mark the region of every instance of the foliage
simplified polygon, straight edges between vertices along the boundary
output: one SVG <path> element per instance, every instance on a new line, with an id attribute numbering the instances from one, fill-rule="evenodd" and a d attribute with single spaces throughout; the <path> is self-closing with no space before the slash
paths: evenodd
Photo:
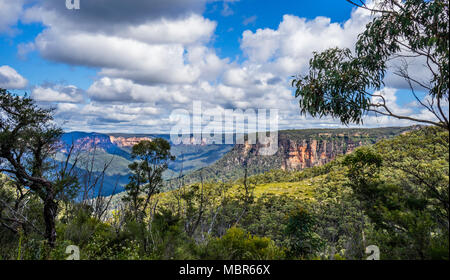
<path id="1" fill-rule="evenodd" d="M 91 242 L 86 246 L 82 252 L 81 258 L 91 260 L 135 260 L 140 258 L 139 254 L 140 250 L 139 244 L 136 240 L 132 240 L 116 238 L 109 238 L 106 236 L 98 235 L 94 235 Z"/>
<path id="2" fill-rule="evenodd" d="M 448 259 L 448 242 L 443 242 L 437 246 L 440 241 L 448 240 L 448 231 L 449 219 L 448 215 L 449 169 L 448 156 L 449 152 L 448 133 L 436 128 L 427 128 L 417 132 L 400 136 L 395 139 L 381 143 L 373 148 L 363 148 L 348 156 L 343 162 L 349 166 L 348 174 L 349 184 L 375 227 L 375 235 L 382 248 L 386 253 L 386 258 L 426 259 L 438 257 Z"/>
<path id="3" fill-rule="evenodd" d="M 234 227 L 229 229 L 225 235 L 220 238 L 216 238 L 209 241 L 201 257 L 205 259 L 237 260 L 269 260 L 280 259 L 284 257 L 284 253 L 282 249 L 276 247 L 273 241 L 268 238 L 255 237 L 247 233 L 243 230 L 239 228 Z"/>
<path id="4" fill-rule="evenodd" d="M 14 182 L 14 186 L 21 195 L 17 198 L 17 202 L 24 200 L 29 192 L 39 197 L 43 202 L 43 210 L 45 225 L 45 235 L 50 245 L 54 245 L 56 238 L 55 223 L 58 207 L 58 200 L 72 189 L 77 187 L 77 178 L 66 168 L 58 169 L 53 166 L 49 160 L 55 152 L 55 146 L 62 133 L 61 129 L 55 126 L 53 122 L 53 110 L 40 108 L 32 99 L 26 96 L 22 97 L 14 95 L 3 89 L 0 89 L 0 171 L 8 174 Z"/>
<path id="5" fill-rule="evenodd" d="M 165 259 L 231 259 L 242 260 L 261 259 L 365 259 L 365 247 L 374 244 L 380 247 L 382 259 L 448 259 L 448 131 L 432 127 L 424 127 L 390 138 L 403 130 L 388 129 L 381 131 L 372 130 L 372 136 L 366 137 L 368 142 L 384 139 L 371 146 L 359 148 L 326 164 L 298 171 L 274 170 L 252 176 L 241 178 L 227 182 L 203 181 L 193 184 L 183 184 L 183 178 L 169 182 L 173 190 L 160 193 L 162 180 L 158 177 L 171 159 L 169 146 L 162 142 L 159 148 L 145 143 L 134 150 L 136 159 L 130 184 L 138 188 L 116 196 L 107 214 L 99 219 L 90 203 L 77 201 L 68 194 L 61 197 L 55 229 L 58 234 L 52 248 L 39 232 L 44 231 L 43 201 L 37 193 L 29 191 L 22 197 L 13 178 L 2 176 L 0 182 L 0 252 L 1 259 L 66 259 L 65 249 L 69 245 L 79 246 L 82 259 L 98 260 L 103 259 Z M 11 217 L 16 217 L 19 212 L 26 219 L 4 224 Z M 134 194 L 138 202 L 134 208 L 129 206 Z"/>
<path id="6" fill-rule="evenodd" d="M 372 20 L 358 37 L 354 53 L 349 49 L 332 48 L 320 53 L 315 52 L 310 62 L 308 74 L 294 79 L 291 85 L 295 87 L 302 115 L 309 114 L 314 117 L 332 116 L 339 119 L 343 124 L 356 123 L 362 123 L 364 115 L 369 111 L 379 114 L 418 122 L 432 124 L 449 130 L 448 110 L 444 104 L 449 102 L 449 47 L 448 43 L 449 33 L 449 2 L 444 0 L 424 1 L 413 0 L 399 1 L 383 0 L 374 3 L 366 4 L 363 0 L 358 7 L 371 11 L 374 15 Z M 384 77 L 388 71 L 406 80 L 410 87 L 410 93 L 422 107 L 433 114 L 434 120 L 417 117 L 400 115 L 389 107 L 384 96 L 375 92 L 384 86 Z M 428 74 L 417 77 L 410 73 L 408 67 L 411 58 L 419 59 L 424 62 L 424 71 Z M 427 101 L 419 99 L 416 93 L 416 89 L 427 92 Z M 402 66 L 395 70 L 390 66 L 394 60 L 402 62 Z"/>
<path id="7" fill-rule="evenodd" d="M 328 172 L 313 178 L 311 182 L 315 185 L 314 194 L 315 202 L 310 204 L 307 209 L 314 214 L 317 222 L 316 232 L 321 238 L 325 244 L 319 254 L 321 258 L 334 258 L 336 254 L 347 259 L 363 259 L 365 247 L 369 244 L 368 235 L 371 225 L 360 205 L 360 201 L 354 197 L 352 189 L 347 185 L 348 179 L 345 173 L 348 168 L 342 164 L 342 159 L 338 159 L 328 168 Z"/>
<path id="8" fill-rule="evenodd" d="M 188 234 L 184 230 L 182 220 L 178 215 L 174 215 L 170 210 L 164 210 L 160 213 L 157 213 L 154 218 L 151 225 L 151 233 L 153 251 L 152 258 L 157 259 L 164 259 L 168 260 L 179 259 L 192 259 L 196 258 L 193 252 L 196 248 L 196 245 L 188 238 Z"/>
<path id="9" fill-rule="evenodd" d="M 152 196 L 160 191 L 163 181 L 162 174 L 168 167 L 169 160 L 174 160 L 174 157 L 170 153 L 170 144 L 165 139 L 157 138 L 150 141 L 143 141 L 133 146 L 131 155 L 133 159 L 137 159 L 138 160 L 129 165 L 132 174 L 130 177 L 130 182 L 125 187 L 127 195 L 124 199 L 124 201 L 130 202 L 135 219 L 143 219 Z M 141 193 L 145 195 L 145 197 L 141 197 Z"/>
<path id="10" fill-rule="evenodd" d="M 289 255 L 292 257 L 297 257 L 304 258 L 307 256 L 314 255 L 323 245 L 323 243 L 318 235 L 315 233 L 316 231 L 317 222 L 314 216 L 306 211 L 304 208 L 300 208 L 289 216 L 289 220 L 285 230 L 286 233 L 289 237 Z"/>

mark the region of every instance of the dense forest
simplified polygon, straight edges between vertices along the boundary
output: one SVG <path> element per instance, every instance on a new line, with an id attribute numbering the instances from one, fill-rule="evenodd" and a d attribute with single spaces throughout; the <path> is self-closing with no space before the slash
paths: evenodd
<path id="1" fill-rule="evenodd" d="M 280 132 L 277 154 L 267 157 L 258 154 L 259 143 L 219 147 L 197 151 L 191 147 L 174 148 L 163 136 L 145 139 L 124 150 L 108 142 L 109 147 L 122 153 L 123 158 L 116 162 L 104 149 L 100 154 L 101 163 L 89 152 L 84 160 L 76 144 L 61 141 L 65 134 L 55 117 L 55 108 L 44 106 L 26 94 L 0 88 L 0 260 L 57 260 L 72 259 L 95 260 L 361 260 L 369 259 L 396 260 L 449 260 L 449 3 L 441 0 L 375 1 L 348 1 L 360 12 L 368 12 L 372 17 L 357 38 L 354 48 L 331 47 L 321 52 L 313 52 L 307 69 L 291 79 L 292 94 L 298 101 L 298 109 L 305 119 L 327 117 L 344 125 L 364 125 L 366 119 L 380 117 L 383 121 L 398 120 L 411 127 L 395 128 L 328 130 L 289 130 Z M 414 110 L 403 110 L 394 96 L 387 96 L 385 90 L 388 75 L 400 80 L 403 103 L 413 104 Z M 122 169 L 123 192 L 106 196 L 102 191 L 111 174 L 109 168 Z M 190 174 L 183 174 L 183 152 L 192 152 Z M 419 71 L 411 69 L 418 60 L 422 66 Z"/>
<path id="2" fill-rule="evenodd" d="M 369 146 L 362 147 L 327 164 L 298 171 L 275 170 L 226 182 L 205 181 L 190 185 L 179 185 L 171 191 L 161 193 L 153 192 L 144 211 L 146 195 L 140 194 L 136 197 L 140 202 L 133 204 L 132 188 L 112 198 L 108 209 L 98 208 L 99 202 L 60 199 L 56 223 L 56 240 L 52 247 L 42 235 L 45 231 L 42 201 L 33 192 L 19 193 L 14 181 L 4 175 L 1 180 L 1 259 L 65 259 L 67 245 L 79 246 L 82 259 L 288 259 L 366 259 L 365 248 L 370 245 L 379 246 L 381 259 L 448 259 L 449 134 L 440 128 L 426 127 Z"/>

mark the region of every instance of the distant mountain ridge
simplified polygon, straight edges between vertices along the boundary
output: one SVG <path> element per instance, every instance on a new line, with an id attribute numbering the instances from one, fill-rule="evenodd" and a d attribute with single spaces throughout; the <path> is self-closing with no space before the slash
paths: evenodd
<path id="1" fill-rule="evenodd" d="M 200 181 L 200 179 L 207 180 L 224 181 L 240 179 L 244 176 L 245 165 L 249 176 L 276 169 L 293 170 L 299 170 L 328 163 L 340 155 L 351 153 L 356 148 L 361 146 L 373 144 L 383 139 L 391 138 L 397 135 L 416 129 L 420 128 L 420 126 L 413 126 L 411 127 L 394 127 L 359 129 L 321 129 L 291 130 L 279 131 L 278 136 L 278 150 L 274 155 L 268 156 L 260 155 L 260 151 L 263 146 L 259 143 L 250 146 L 248 143 L 235 145 L 232 150 L 219 160 L 210 166 L 197 170 L 182 177 L 185 183 L 194 183 Z"/>
<path id="2" fill-rule="evenodd" d="M 258 142 L 253 145 L 246 144 L 226 145 L 208 145 L 198 139 L 191 139 L 195 144 L 172 145 L 172 153 L 178 158 L 169 165 L 169 170 L 163 175 L 167 179 L 175 178 L 181 174 L 185 183 L 196 183 L 202 178 L 206 180 L 224 181 L 242 178 L 246 164 L 249 175 L 259 174 L 274 169 L 297 170 L 320 165 L 330 162 L 338 156 L 349 153 L 359 146 L 374 144 L 380 140 L 393 137 L 419 127 L 389 127 L 385 128 L 359 129 L 315 129 L 278 131 L 278 150 L 273 156 L 260 156 L 260 151 L 263 146 Z M 142 140 L 149 140 L 160 137 L 170 141 L 170 135 L 164 134 L 122 134 L 114 133 L 110 134 L 78 132 L 70 132 L 63 135 L 61 139 L 67 147 L 74 143 L 76 148 L 87 152 L 95 148 L 98 152 L 99 157 L 98 161 L 105 161 L 114 156 L 114 162 L 112 170 L 108 170 L 108 182 L 115 182 L 115 177 L 121 178 L 118 192 L 123 191 L 123 185 L 127 183 L 128 171 L 128 165 L 132 160 L 130 155 L 132 146 Z M 114 186 L 105 186 L 105 195 L 109 195 Z M 68 151 L 62 149 L 62 154 Z"/>
<path id="3" fill-rule="evenodd" d="M 129 153 L 122 149 L 116 144 L 111 141 L 111 137 L 106 134 L 97 133 L 93 132 L 92 133 L 80 132 L 70 132 L 65 134 L 60 138 L 63 143 L 64 147 L 62 152 L 68 152 L 67 149 L 74 145 L 75 150 L 85 150 L 100 149 L 110 154 L 124 157 L 127 159 L 132 159 Z"/>
<path id="4" fill-rule="evenodd" d="M 158 137 L 166 139 L 170 142 L 170 135 L 166 134 L 124 134 L 114 133 L 108 134 L 92 132 L 80 132 L 77 131 L 65 133 L 61 138 L 62 147 L 57 155 L 57 159 L 63 161 L 73 143 L 76 152 L 86 156 L 95 154 L 94 169 L 98 171 L 102 169 L 104 164 L 112 159 L 113 161 L 110 167 L 107 171 L 105 191 L 105 195 L 109 195 L 113 191 L 115 182 L 119 179 L 119 186 L 117 191 L 123 191 L 123 186 L 127 183 L 129 174 L 128 166 L 132 161 L 131 152 L 132 146 L 143 140 L 150 140 Z M 179 145 L 172 145 L 171 153 L 176 156 L 176 160 L 169 164 L 169 169 L 165 172 L 164 177 L 168 179 L 179 175 L 182 169 L 185 174 L 209 165 L 221 158 L 225 154 L 232 149 L 233 145 L 207 145 L 181 144 Z"/>
<path id="5" fill-rule="evenodd" d="M 170 142 L 170 135 L 166 134 L 119 134 L 117 133 L 105 134 L 93 132 L 69 132 L 64 134 L 61 138 L 64 148 L 60 151 L 67 154 L 68 150 L 73 143 L 76 150 L 87 151 L 91 151 L 95 149 L 100 150 L 112 155 L 122 157 L 131 162 L 131 150 L 133 146 L 141 141 L 146 140 L 150 141 L 155 138 L 163 138 Z M 194 139 L 191 135 L 191 144 L 182 144 L 174 145 L 171 142 L 172 148 L 171 153 L 176 156 L 176 160 L 168 166 L 174 172 L 178 172 L 182 169 L 186 172 L 203 167 L 212 163 L 220 158 L 234 146 L 231 145 L 206 144 L 200 140 Z"/>

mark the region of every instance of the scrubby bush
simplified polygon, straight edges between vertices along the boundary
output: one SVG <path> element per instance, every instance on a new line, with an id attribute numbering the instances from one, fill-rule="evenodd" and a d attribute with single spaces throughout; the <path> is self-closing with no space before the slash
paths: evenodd
<path id="1" fill-rule="evenodd" d="M 282 259 L 284 256 L 284 251 L 276 246 L 274 242 L 270 238 L 253 236 L 241 229 L 236 227 L 233 227 L 228 230 L 226 234 L 220 238 L 212 238 L 205 247 L 201 256 L 204 259 L 236 260 L 265 260 Z"/>

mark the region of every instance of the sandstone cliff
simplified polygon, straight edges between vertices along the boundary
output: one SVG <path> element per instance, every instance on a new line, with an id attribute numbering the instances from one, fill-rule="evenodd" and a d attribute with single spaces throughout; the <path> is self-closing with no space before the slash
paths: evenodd
<path id="1" fill-rule="evenodd" d="M 353 135 L 353 137 L 329 137 L 322 139 L 306 139 L 298 141 L 287 139 L 282 139 L 279 144 L 279 152 L 283 159 L 280 168 L 287 170 L 298 170 L 328 163 L 340 155 L 352 152 L 355 148 L 360 146 L 375 143 L 372 139 L 364 138 L 358 139 L 358 135 Z"/>
<path id="2" fill-rule="evenodd" d="M 414 127 L 399 127 L 395 128 L 355 129 L 324 129 L 294 130 L 280 131 L 278 137 L 278 150 L 274 155 L 268 156 L 261 155 L 260 151 L 263 146 L 259 143 L 251 145 L 247 143 L 235 145 L 232 150 L 214 164 L 192 173 L 184 177 L 186 182 L 195 182 L 199 180 L 200 176 L 208 180 L 231 180 L 243 177 L 244 170 L 244 166 L 247 166 L 249 175 L 260 173 L 275 169 L 292 170 L 300 170 L 311 167 L 326 164 L 341 155 L 350 153 L 356 148 L 360 146 L 373 144 L 382 139 L 389 138 L 414 129 Z"/>
<path id="3" fill-rule="evenodd" d="M 125 147 L 130 148 L 142 141 L 151 141 L 151 138 L 147 137 L 120 137 L 110 136 L 110 141 L 115 144 L 119 147 Z"/>

